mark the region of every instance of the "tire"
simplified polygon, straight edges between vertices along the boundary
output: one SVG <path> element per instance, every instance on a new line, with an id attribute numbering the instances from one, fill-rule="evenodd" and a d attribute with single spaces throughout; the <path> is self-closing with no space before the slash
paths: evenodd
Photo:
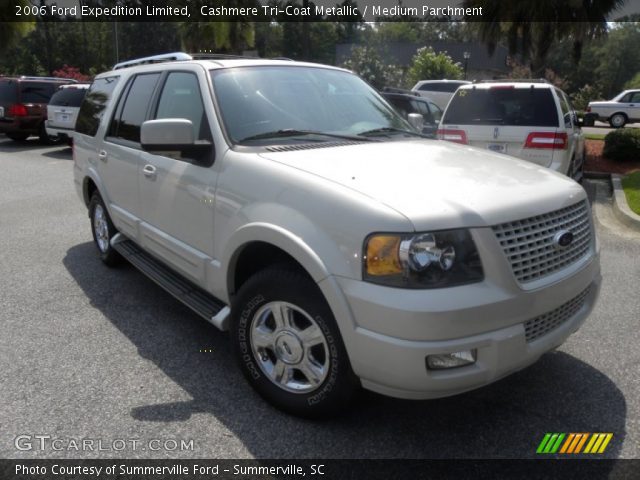
<path id="1" fill-rule="evenodd" d="M 42 123 L 39 130 L 39 139 L 41 144 L 46 145 L 52 145 L 61 143 L 62 139 L 57 136 L 53 136 L 48 134 L 45 127 L 44 123 Z"/>
<path id="2" fill-rule="evenodd" d="M 610 127 L 614 128 L 620 128 L 624 127 L 627 122 L 627 116 L 622 113 L 617 113 L 613 115 L 609 118 Z"/>
<path id="3" fill-rule="evenodd" d="M 116 266 L 122 262 L 122 256 L 111 246 L 110 242 L 117 231 L 110 218 L 108 212 L 100 195 L 95 191 L 89 204 L 89 214 L 91 222 L 91 226 L 94 242 L 98 250 L 101 259 L 103 263 L 110 267 Z"/>
<path id="4" fill-rule="evenodd" d="M 576 161 L 575 156 L 571 161 L 568 174 L 572 179 L 581 184 L 584 178 L 584 167 L 586 160 L 584 153 L 581 162 L 579 166 L 576 166 Z"/>
<path id="5" fill-rule="evenodd" d="M 331 311 L 316 284 L 303 273 L 283 266 L 275 266 L 256 273 L 240 289 L 232 304 L 231 336 L 234 353 L 244 375 L 255 390 L 272 405 L 290 414 L 308 418 L 325 418 L 337 414 L 347 406 L 359 386 L 359 382 L 352 370 L 338 327 Z"/>
<path id="6" fill-rule="evenodd" d="M 25 133 L 7 133 L 6 136 L 12 140 L 16 142 L 20 142 L 25 141 L 28 137 L 29 135 Z"/>

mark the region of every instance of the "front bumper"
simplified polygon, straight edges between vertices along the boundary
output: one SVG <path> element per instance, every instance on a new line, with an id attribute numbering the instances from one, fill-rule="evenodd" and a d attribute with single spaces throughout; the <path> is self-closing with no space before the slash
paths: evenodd
<path id="1" fill-rule="evenodd" d="M 484 386 L 533 363 L 543 354 L 557 347 L 579 328 L 594 307 L 599 293 L 601 280 L 599 257 L 596 253 L 588 262 L 568 277 L 541 288 L 527 291 L 517 288 L 507 288 L 485 281 L 478 284 L 439 290 L 406 290 L 383 287 L 355 280 L 334 277 L 346 300 L 354 322 L 348 326 L 340 322 L 354 372 L 359 376 L 365 388 L 394 397 L 416 399 L 445 397 Z M 434 354 L 456 352 L 477 349 L 477 360 L 473 365 L 445 370 L 429 370 L 426 366 L 426 356 Z"/>

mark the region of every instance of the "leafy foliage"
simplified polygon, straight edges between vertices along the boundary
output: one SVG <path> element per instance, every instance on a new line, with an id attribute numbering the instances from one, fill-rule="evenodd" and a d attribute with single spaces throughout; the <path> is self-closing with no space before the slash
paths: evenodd
<path id="1" fill-rule="evenodd" d="M 575 108 L 580 111 L 584 111 L 590 101 L 598 100 L 602 98 L 602 94 L 598 86 L 594 85 L 586 84 L 571 96 L 571 99 L 573 103 Z"/>
<path id="2" fill-rule="evenodd" d="M 400 85 L 402 73 L 398 67 L 385 65 L 375 50 L 367 47 L 356 47 L 352 50 L 350 58 L 341 66 L 353 71 L 376 88 L 380 89 L 385 86 Z"/>
<path id="3" fill-rule="evenodd" d="M 625 83 L 624 88 L 627 89 L 636 89 L 640 88 L 640 72 L 637 72 L 632 79 Z"/>
<path id="4" fill-rule="evenodd" d="M 438 79 L 461 79 L 463 75 L 463 70 L 460 64 L 453 61 L 447 52 L 442 52 L 436 53 L 432 47 L 424 47 L 419 49 L 413 59 L 412 64 L 407 73 L 407 83 L 412 85 L 421 80 Z"/>
<path id="5" fill-rule="evenodd" d="M 53 77 L 70 78 L 82 83 L 85 83 L 91 80 L 90 76 L 82 74 L 78 68 L 64 64 L 62 68 L 53 72 Z"/>
<path id="6" fill-rule="evenodd" d="M 603 156 L 609 159 L 619 161 L 627 161 L 640 159 L 640 130 L 631 128 L 610 131 L 605 138 L 605 143 L 603 151 Z"/>

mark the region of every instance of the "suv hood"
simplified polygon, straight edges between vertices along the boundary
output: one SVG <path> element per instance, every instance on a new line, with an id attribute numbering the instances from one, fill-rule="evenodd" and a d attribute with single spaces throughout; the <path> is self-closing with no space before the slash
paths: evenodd
<path id="1" fill-rule="evenodd" d="M 397 141 L 262 153 L 262 157 L 308 172 L 356 191 L 390 207 L 409 219 L 417 230 L 488 226 L 556 210 L 575 203 L 586 196 L 582 187 L 572 180 L 555 172 L 509 156 L 491 153 L 486 150 L 434 140 Z"/>

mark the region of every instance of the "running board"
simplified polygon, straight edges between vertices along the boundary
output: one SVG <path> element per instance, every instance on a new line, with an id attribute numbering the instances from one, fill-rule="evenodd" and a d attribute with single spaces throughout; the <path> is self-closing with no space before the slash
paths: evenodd
<path id="1" fill-rule="evenodd" d="M 154 257 L 144 251 L 136 244 L 118 232 L 111 240 L 111 246 L 117 251 L 129 262 L 144 274 L 178 300 L 218 328 L 224 331 L 228 330 L 229 315 L 230 311 L 229 307 L 222 302 L 173 271 Z"/>

